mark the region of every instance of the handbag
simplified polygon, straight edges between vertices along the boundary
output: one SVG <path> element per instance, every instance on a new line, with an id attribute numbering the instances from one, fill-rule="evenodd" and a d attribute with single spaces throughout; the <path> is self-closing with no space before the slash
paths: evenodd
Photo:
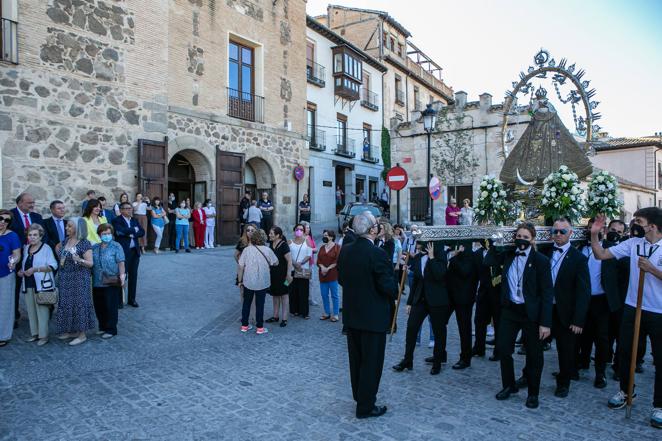
<path id="1" fill-rule="evenodd" d="M 295 269 L 292 272 L 292 277 L 295 278 L 302 279 L 306 279 L 310 280 L 312 276 L 312 272 L 310 269 L 306 269 L 302 267 L 303 268 L 299 271 Z M 295 260 L 298 264 L 298 259 L 303 243 L 299 248 Z"/>
<path id="2" fill-rule="evenodd" d="M 110 275 L 103 270 L 103 261 L 101 257 L 100 262 L 102 265 L 102 274 L 101 281 L 104 286 L 109 286 L 118 287 L 122 285 L 122 283 L 119 275 Z M 104 252 L 103 248 L 99 248 L 100 254 Z"/>
<path id="3" fill-rule="evenodd" d="M 52 272 L 47 272 L 48 279 L 42 279 L 41 284 L 42 290 L 35 293 L 35 300 L 37 304 L 42 305 L 53 305 L 57 304 L 59 295 L 58 289 L 53 281 Z"/>
<path id="4" fill-rule="evenodd" d="M 170 221 L 167 215 L 162 218 L 164 222 L 164 225 L 168 225 L 170 222 Z"/>

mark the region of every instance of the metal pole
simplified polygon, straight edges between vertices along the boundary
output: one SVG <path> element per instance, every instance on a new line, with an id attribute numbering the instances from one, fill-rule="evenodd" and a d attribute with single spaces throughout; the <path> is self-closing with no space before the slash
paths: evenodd
<path id="1" fill-rule="evenodd" d="M 396 223 L 399 224 L 400 224 L 400 192 L 399 190 L 395 193 L 397 193 L 396 206 Z"/>
<path id="2" fill-rule="evenodd" d="M 299 184 L 300 184 L 299 180 L 297 180 L 296 187 L 296 191 L 295 210 L 295 226 L 299 221 Z"/>
<path id="3" fill-rule="evenodd" d="M 431 178 L 431 132 L 427 130 L 427 175 L 426 179 L 428 183 Z M 431 195 L 428 199 L 429 213 L 429 225 L 434 225 L 433 198 L 432 200 Z"/>

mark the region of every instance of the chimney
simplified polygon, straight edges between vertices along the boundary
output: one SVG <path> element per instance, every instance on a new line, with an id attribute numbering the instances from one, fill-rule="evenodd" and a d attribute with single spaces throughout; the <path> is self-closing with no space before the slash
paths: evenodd
<path id="1" fill-rule="evenodd" d="M 484 93 L 479 95 L 480 106 L 481 110 L 486 111 L 492 106 L 492 95 L 488 93 Z"/>
<path id="2" fill-rule="evenodd" d="M 458 109 L 462 109 L 466 106 L 467 98 L 467 93 L 463 91 L 459 91 L 455 93 L 455 107 Z"/>

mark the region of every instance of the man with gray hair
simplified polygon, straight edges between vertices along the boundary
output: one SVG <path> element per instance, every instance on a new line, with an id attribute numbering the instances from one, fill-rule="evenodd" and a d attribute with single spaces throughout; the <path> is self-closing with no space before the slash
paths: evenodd
<path id="1" fill-rule="evenodd" d="M 353 397 L 356 402 L 356 418 L 378 417 L 386 413 L 386 406 L 376 406 L 375 403 L 383 368 L 386 337 L 390 324 L 390 304 L 397 298 L 398 287 L 395 279 L 390 256 L 373 244 L 378 232 L 378 224 L 373 215 L 367 212 L 354 216 L 352 227 L 358 238 L 353 242 L 343 247 L 338 260 L 339 282 L 343 289 L 343 323 L 346 328 L 351 382 Z"/>

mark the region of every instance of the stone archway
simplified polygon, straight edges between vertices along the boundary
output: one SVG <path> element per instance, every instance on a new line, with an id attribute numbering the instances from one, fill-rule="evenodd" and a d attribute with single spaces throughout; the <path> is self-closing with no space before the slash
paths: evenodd
<path id="1" fill-rule="evenodd" d="M 246 191 L 250 191 L 254 199 L 259 200 L 263 192 L 267 193 L 271 201 L 277 206 L 277 191 L 275 179 L 271 165 L 264 159 L 260 157 L 252 157 L 245 162 L 244 185 Z M 275 212 L 273 221 L 276 222 L 277 217 Z"/>
<path id="2" fill-rule="evenodd" d="M 203 140 L 194 136 L 188 135 L 184 135 L 168 140 L 168 161 L 169 167 L 176 154 L 185 159 L 193 169 L 194 173 L 194 181 L 192 184 L 205 182 L 204 196 L 199 196 L 202 200 L 209 198 L 214 200 L 215 190 L 215 161 L 215 148 Z"/>

